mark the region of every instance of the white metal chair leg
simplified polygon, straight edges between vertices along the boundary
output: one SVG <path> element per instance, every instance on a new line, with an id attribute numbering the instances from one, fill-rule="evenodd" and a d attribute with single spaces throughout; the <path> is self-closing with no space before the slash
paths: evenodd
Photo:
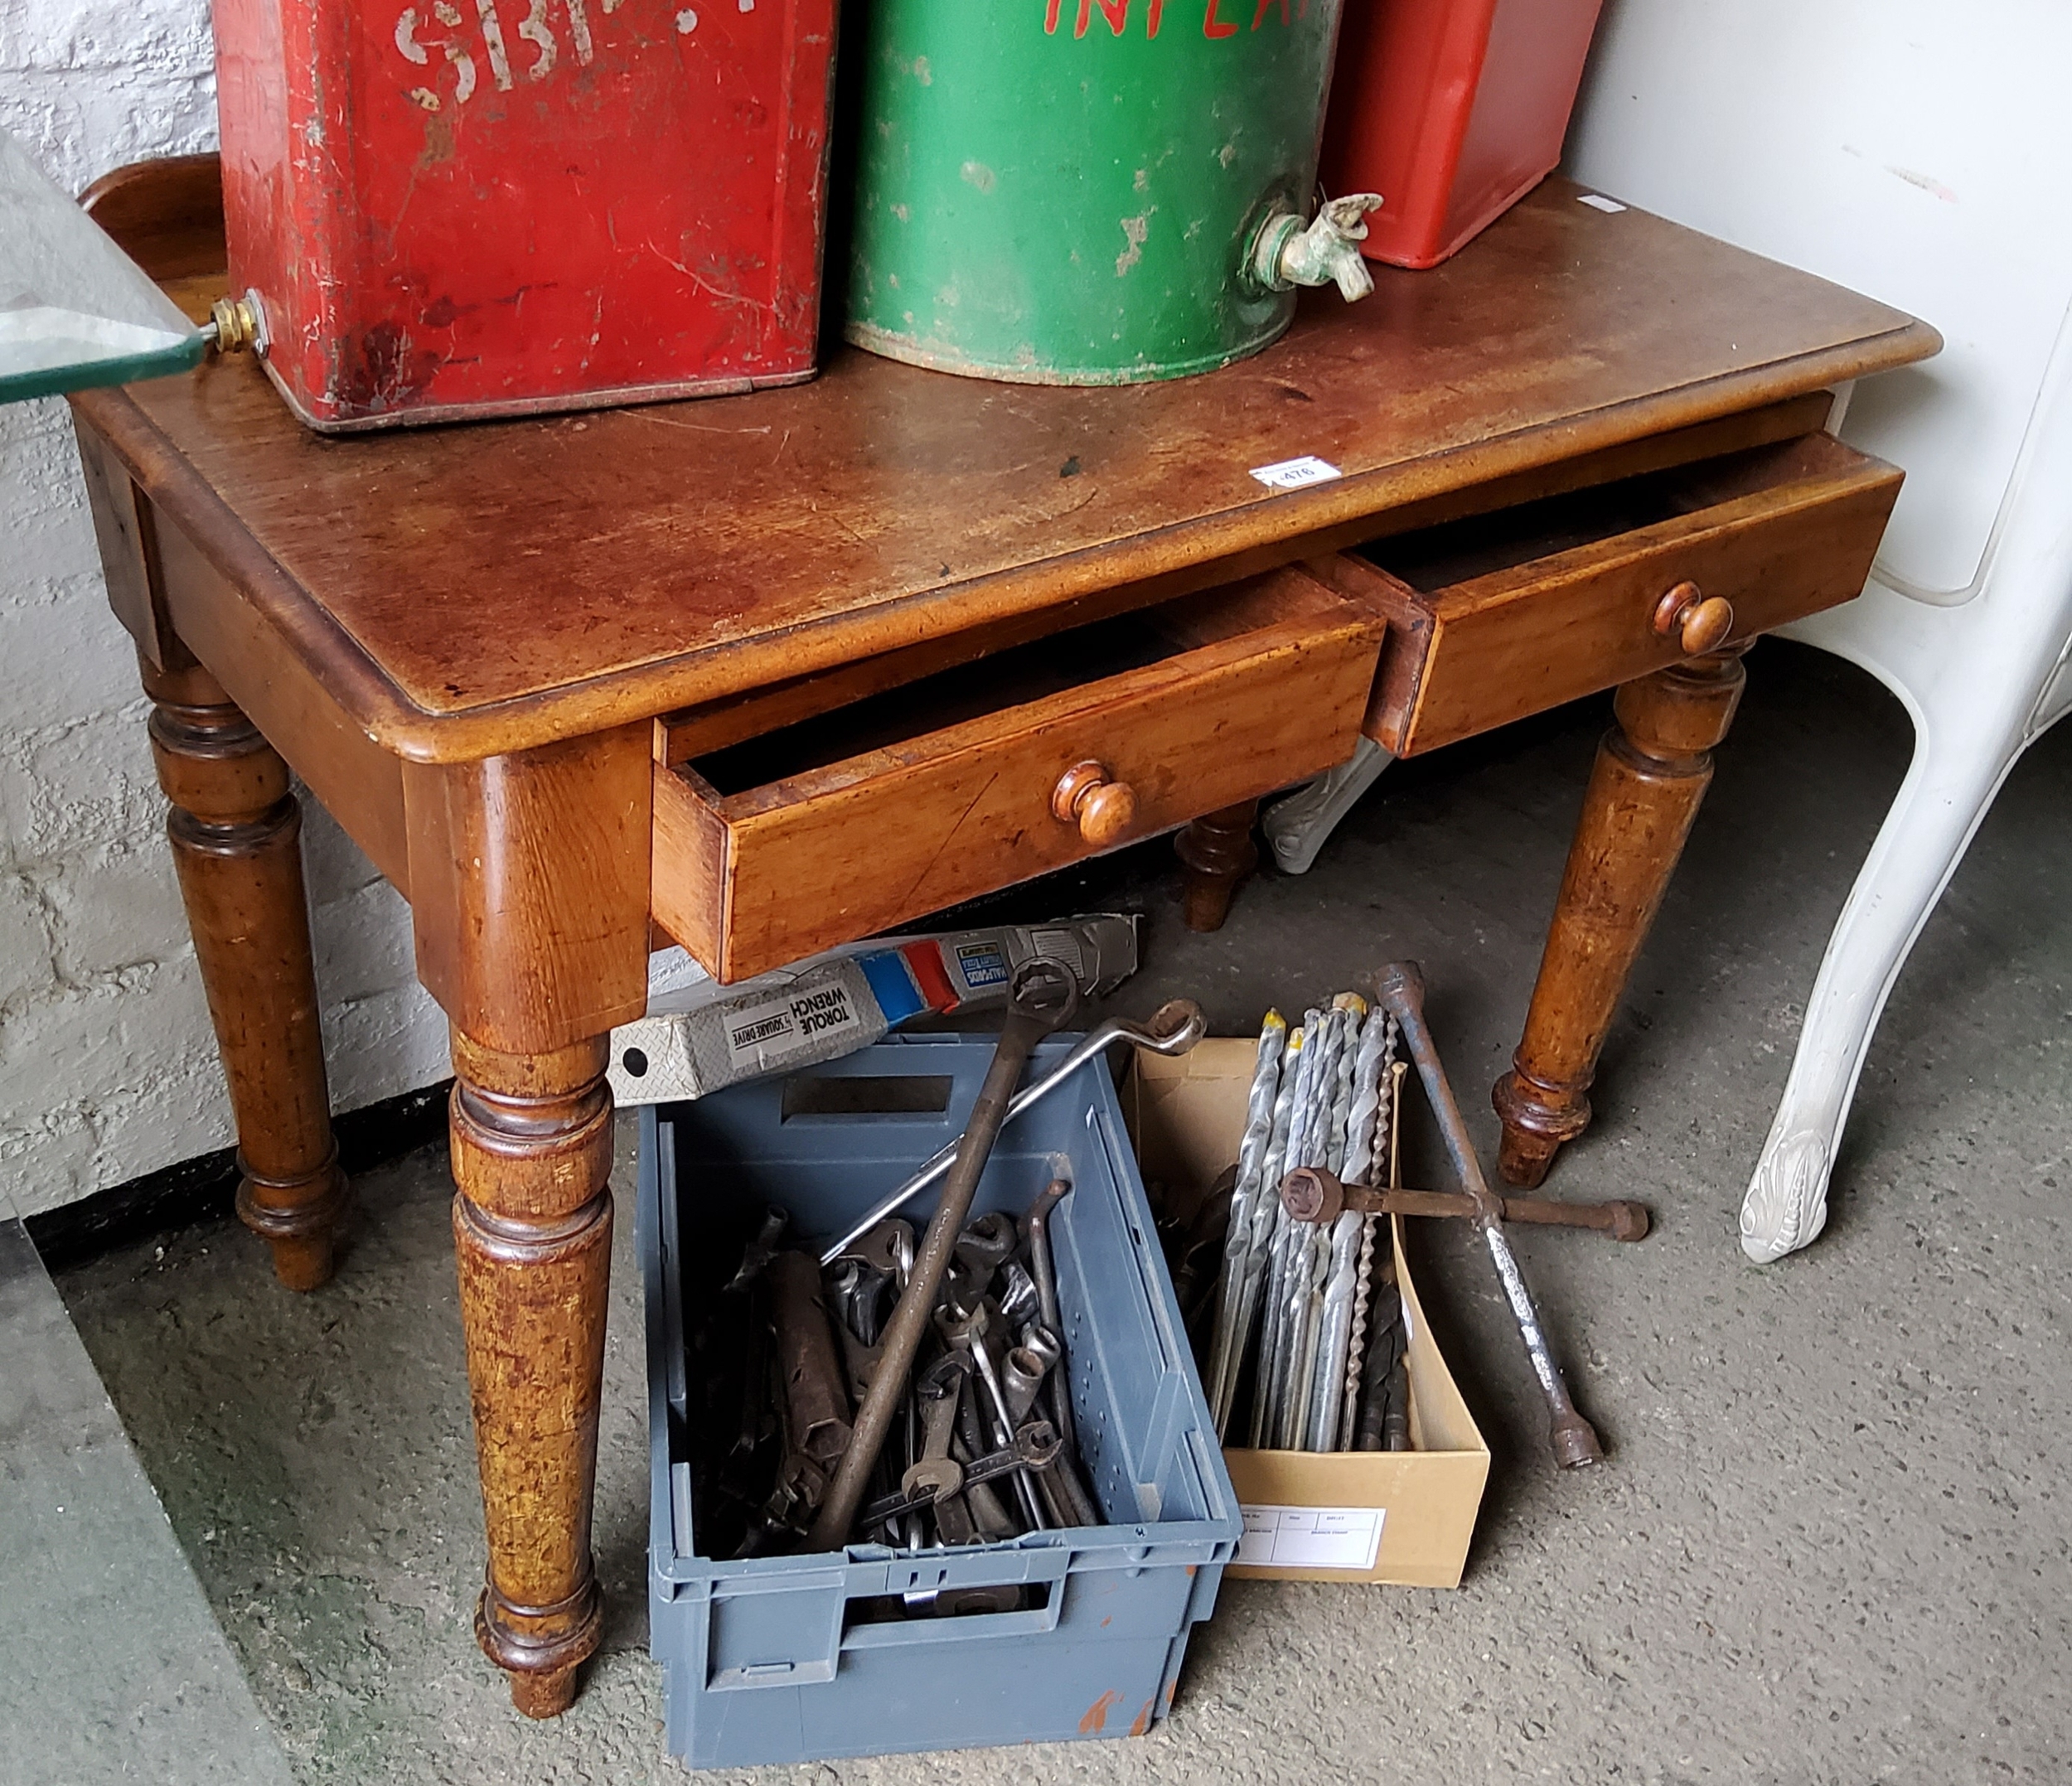
<path id="1" fill-rule="evenodd" d="M 1767 1263 L 1809 1243 L 1825 1226 L 1827 1188 L 1836 1151 L 1876 1023 L 1908 955 L 2018 753 L 2021 741 L 1991 730 L 1939 733 L 1930 727 L 1920 738 L 1912 766 L 1852 890 L 1830 942 L 1810 998 L 1798 1049 L 1776 1116 L 1745 1198 L 1740 1222 L 1742 1248 L 1753 1261 Z"/>
<path id="2" fill-rule="evenodd" d="M 1278 866 L 1285 874 L 1299 874 L 1307 872 L 1339 823 L 1393 760 L 1392 754 L 1370 738 L 1362 737 L 1353 756 L 1343 763 L 1271 803 L 1265 811 L 1261 825 Z"/>

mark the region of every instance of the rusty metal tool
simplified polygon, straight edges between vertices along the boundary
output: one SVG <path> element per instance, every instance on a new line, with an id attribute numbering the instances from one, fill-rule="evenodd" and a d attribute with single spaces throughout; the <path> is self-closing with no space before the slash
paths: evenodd
<path id="1" fill-rule="evenodd" d="M 1064 1351 L 1064 1329 L 1058 1294 L 1054 1257 L 1050 1241 L 1050 1224 L 1058 1203 L 1071 1192 L 1070 1182 L 1061 1178 L 1051 1180 L 1033 1203 L 1023 1222 L 1043 1324 L 1058 1346 L 1058 1355 L 1047 1377 L 1051 1419 L 1063 1440 L 1063 1449 L 1051 1473 L 1071 1512 L 1070 1525 L 1099 1526 L 1104 1519 L 1080 1475 L 1077 1438 Z"/>
<path id="2" fill-rule="evenodd" d="M 776 1252 L 767 1267 L 771 1285 L 777 1362 L 784 1397 L 787 1436 L 791 1448 L 825 1469 L 832 1469 L 852 1439 L 846 1369 L 836 1348 L 834 1331 L 823 1300 L 820 1271 L 811 1256 L 795 1250 Z"/>
<path id="3" fill-rule="evenodd" d="M 1472 1219 L 1481 1230 L 1551 1413 L 1550 1440 L 1556 1461 L 1564 1469 L 1590 1466 L 1602 1461 L 1602 1449 L 1594 1429 L 1574 1406 L 1561 1372 L 1551 1352 L 1522 1273 L 1503 1232 L 1503 1205 L 1489 1189 L 1474 1147 L 1424 1017 L 1422 973 L 1415 961 L 1401 961 L 1384 967 L 1377 985 L 1380 1000 L 1396 1018 L 1416 1065 L 1457 1174 L 1475 1208 Z"/>
<path id="4" fill-rule="evenodd" d="M 974 1537 L 966 1514 L 965 1537 L 952 1537 L 948 1517 L 960 1493 L 1016 1473 L 1047 1468 L 1058 1459 L 1062 1442 L 1050 1423 L 1039 1418 L 1029 1420 L 1014 1431 L 1009 1443 L 961 1465 L 948 1455 L 948 1432 L 945 1431 L 942 1463 L 922 1475 L 922 1464 L 909 1470 L 899 1492 L 864 1505 L 859 1522 L 866 1529 L 912 1513 L 933 1510 L 945 1544 L 969 1543 Z"/>
<path id="5" fill-rule="evenodd" d="M 1200 1006 L 1189 999 L 1175 999 L 1160 1007 L 1146 1026 L 1117 1019 L 1104 1021 L 1073 1045 L 1059 1064 L 1041 1079 L 1015 1093 L 1006 1107 L 1003 1122 L 1012 1120 L 1058 1089 L 1089 1061 L 1097 1058 L 1117 1042 L 1126 1042 L 1147 1052 L 1169 1057 L 1187 1053 L 1207 1033 L 1207 1019 Z M 962 1145 L 961 1141 L 937 1152 L 914 1174 L 884 1198 L 821 1254 L 821 1264 L 830 1264 L 884 1218 L 894 1213 L 951 1170 Z M 1068 980 L 1065 969 L 1056 970 Z"/>
<path id="6" fill-rule="evenodd" d="M 969 1509 L 960 1498 L 966 1473 L 950 1455 L 956 1431 L 958 1401 L 967 1388 L 970 1372 L 966 1359 L 950 1353 L 939 1357 L 921 1376 L 915 1388 L 922 1414 L 922 1439 L 919 1457 L 902 1475 L 898 1493 L 866 1506 L 861 1522 L 866 1529 L 926 1508 L 933 1509 L 939 1542 L 950 1545 L 969 1543 L 975 1535 Z"/>
<path id="7" fill-rule="evenodd" d="M 856 1416 L 853 1435 L 807 1537 L 809 1551 L 835 1551 L 845 1542 L 932 1319 L 938 1290 L 971 1208 L 982 1173 L 1008 1114 L 1014 1091 L 1035 1045 L 1071 1017 L 1079 1003 L 1077 981 L 1067 970 L 1039 956 L 1024 964 L 1014 975 L 1001 1035 L 950 1168 L 940 1198 L 916 1253 L 912 1271 L 881 1337 L 882 1358 L 869 1392 Z M 857 1231 L 864 1232 L 888 1211 L 877 1211 Z M 838 1257 L 847 1241 L 833 1249 Z"/>
<path id="8" fill-rule="evenodd" d="M 1473 1195 L 1343 1183 L 1324 1169 L 1310 1167 L 1291 1171 L 1282 1180 L 1280 1194 L 1290 1216 L 1296 1222 L 1329 1225 L 1346 1210 L 1365 1216 L 1392 1215 L 1478 1219 L 1480 1208 Z M 1650 1218 L 1644 1205 L 1623 1199 L 1590 1203 L 1518 1197 L 1494 1197 L 1501 1222 L 1566 1227 L 1601 1232 L 1620 1241 L 1638 1241 L 1648 1232 Z"/>
<path id="9" fill-rule="evenodd" d="M 939 1310 L 937 1319 L 937 1330 L 949 1347 L 968 1353 L 985 1393 L 983 1398 L 975 1397 L 983 1416 L 990 1406 L 990 1417 L 984 1420 L 995 1449 L 1011 1443 L 1014 1424 L 1001 1380 L 1000 1366 L 993 1355 L 995 1329 L 988 1307 L 982 1302 L 966 1314 L 951 1316 Z M 1037 1489 L 1030 1471 L 1016 1472 L 1011 1480 L 1024 1516 L 1031 1529 L 1042 1529 L 1045 1523 L 1038 1504 Z"/>

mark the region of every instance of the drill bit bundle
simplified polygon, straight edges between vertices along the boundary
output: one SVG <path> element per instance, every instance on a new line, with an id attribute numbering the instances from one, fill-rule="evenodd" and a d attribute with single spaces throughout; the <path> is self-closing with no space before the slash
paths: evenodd
<path id="1" fill-rule="evenodd" d="M 880 1454 L 850 1539 L 911 1551 L 1011 1538 L 1029 1530 L 1100 1525 L 1103 1517 L 1085 1488 L 1078 1465 L 1048 1226 L 1053 1209 L 1070 1188 L 1057 1179 L 1040 1194 L 1020 1224 L 1005 1212 L 981 1215 L 964 1226 L 935 1300 L 930 1332 L 904 1387 L 891 1441 Z M 703 1466 L 696 1472 L 705 1543 L 739 1557 L 800 1548 L 820 1513 L 883 1356 L 882 1334 L 890 1307 L 905 1290 L 916 1257 L 913 1227 L 897 1217 L 880 1222 L 823 1269 L 811 1251 L 782 1247 L 786 1217 L 772 1210 L 704 1328 L 693 1338 L 692 1381 L 704 1389 Z"/>
<path id="2" fill-rule="evenodd" d="M 1392 1140 L 1396 1124 L 1397 1023 L 1355 994 L 1343 992 L 1292 1031 L 1276 1011 L 1262 1025 L 1229 1211 L 1206 1383 L 1219 1435 L 1230 1435 L 1242 1383 L 1251 1384 L 1247 1434 L 1250 1445 L 1314 1451 L 1382 1448 L 1402 1423 L 1388 1420 L 1389 1403 L 1403 1406 L 1400 1305 L 1393 1295 L 1392 1251 L 1377 1232 L 1378 1216 L 1346 1210 L 1328 1222 L 1294 1220 L 1279 1195 L 1284 1176 L 1300 1167 L 1318 1167 L 1353 1183 L 1373 1183 L 1377 1145 Z"/>

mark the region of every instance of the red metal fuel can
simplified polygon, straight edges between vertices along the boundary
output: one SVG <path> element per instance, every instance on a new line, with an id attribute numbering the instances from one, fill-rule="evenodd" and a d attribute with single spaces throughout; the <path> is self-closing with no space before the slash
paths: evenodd
<path id="1" fill-rule="evenodd" d="M 808 378 L 814 369 L 825 212 L 830 72 L 837 0 L 214 0 L 231 288 L 254 300 L 264 365 L 288 405 L 311 428 L 330 432 L 736 392 Z"/>

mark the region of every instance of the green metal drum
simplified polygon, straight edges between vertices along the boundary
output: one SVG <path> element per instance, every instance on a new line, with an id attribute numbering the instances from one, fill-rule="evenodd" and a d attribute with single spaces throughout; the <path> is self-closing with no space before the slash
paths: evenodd
<path id="1" fill-rule="evenodd" d="M 1295 284 L 1335 277 L 1350 298 L 1366 275 L 1334 264 L 1313 280 L 1274 258 L 1308 217 L 1341 0 L 871 0 L 864 11 L 858 162 L 847 332 L 871 351 L 943 370 L 1029 382 L 1110 385 L 1208 370 L 1265 347 L 1293 317 Z"/>

